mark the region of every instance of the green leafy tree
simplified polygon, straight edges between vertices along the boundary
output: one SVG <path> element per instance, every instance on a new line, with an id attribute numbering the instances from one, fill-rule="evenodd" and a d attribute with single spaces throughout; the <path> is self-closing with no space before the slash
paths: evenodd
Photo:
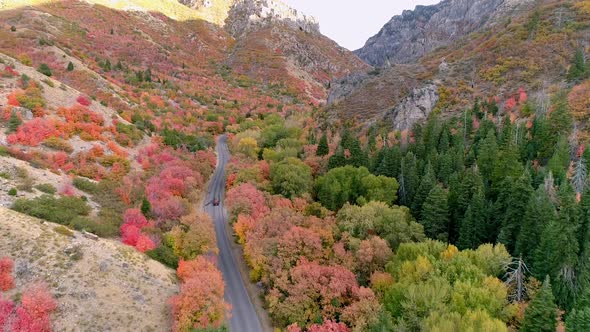
<path id="1" fill-rule="evenodd" d="M 67 71 L 71 71 L 70 72 L 74 70 L 74 64 L 70 61 L 67 66 Z"/>
<path id="2" fill-rule="evenodd" d="M 347 232 L 354 237 L 363 240 L 375 233 L 380 237 L 388 241 L 391 248 L 395 249 L 402 243 L 420 241 L 425 239 L 422 226 L 416 222 L 411 215 L 408 208 L 396 206 L 390 207 L 382 202 L 377 202 L 373 201 L 363 206 L 359 206 L 347 204 L 338 212 L 336 217 L 338 228 L 343 232 Z"/>
<path id="3" fill-rule="evenodd" d="M 275 194 L 280 194 L 288 198 L 298 197 L 308 192 L 311 188 L 312 179 L 311 168 L 300 160 L 296 158 L 289 158 L 277 163 L 273 163 L 270 168 L 270 177 L 273 190 Z"/>
<path id="4" fill-rule="evenodd" d="M 550 282 L 550 278 L 547 276 L 540 291 L 539 291 L 526 309 L 524 319 L 520 331 L 523 332 L 555 332 L 557 324 L 557 309 Z"/>
<path id="5" fill-rule="evenodd" d="M 318 178 L 315 185 L 317 198 L 324 206 L 331 210 L 335 211 L 341 208 L 346 202 L 353 203 L 364 203 L 372 201 L 381 201 L 391 205 L 397 198 L 396 194 L 399 186 L 396 179 L 390 178 L 383 176 L 377 176 L 370 174 L 367 168 L 363 167 L 358 168 L 348 165 L 348 166 L 336 168 L 331 170 L 323 176 Z"/>
<path id="6" fill-rule="evenodd" d="M 433 187 L 425 201 L 422 209 L 421 218 L 421 222 L 424 227 L 426 236 L 443 241 L 448 241 L 449 214 L 448 211 L 448 201 L 447 192 L 443 189 L 441 185 L 438 184 Z"/>

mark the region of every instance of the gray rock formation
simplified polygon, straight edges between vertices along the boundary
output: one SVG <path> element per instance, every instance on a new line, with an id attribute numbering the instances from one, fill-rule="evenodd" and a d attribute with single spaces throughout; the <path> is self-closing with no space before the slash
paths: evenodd
<path id="1" fill-rule="evenodd" d="M 293 28 L 312 33 L 319 33 L 320 29 L 318 21 L 313 17 L 302 13 L 277 0 L 237 0 L 230 10 L 226 21 L 225 28 L 232 36 L 236 37 L 260 27 L 267 27 L 274 23 L 285 23 Z"/>
<path id="2" fill-rule="evenodd" d="M 386 119 L 392 122 L 393 128 L 397 130 L 403 130 L 412 128 L 415 123 L 425 120 L 435 107 L 439 99 L 436 85 L 430 84 L 422 88 L 415 89 L 393 109 L 386 114 Z"/>
<path id="3" fill-rule="evenodd" d="M 400 16 L 395 16 L 383 27 L 379 33 L 368 40 L 364 47 L 353 52 L 368 63 L 378 67 L 390 64 L 414 62 L 429 52 L 439 47 L 447 45 L 483 27 L 494 24 L 511 13 L 534 2 L 536 0 L 445 0 L 438 4 L 430 6 L 418 6 L 412 11 L 406 10 Z"/>
<path id="4" fill-rule="evenodd" d="M 370 75 L 364 72 L 355 72 L 342 79 L 330 82 L 330 88 L 327 100 L 327 104 L 329 105 L 343 99 L 349 95 L 363 83 Z"/>

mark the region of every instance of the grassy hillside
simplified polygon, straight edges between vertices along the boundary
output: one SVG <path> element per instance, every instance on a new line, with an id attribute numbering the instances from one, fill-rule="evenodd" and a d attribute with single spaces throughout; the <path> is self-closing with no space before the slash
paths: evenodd
<path id="1" fill-rule="evenodd" d="M 132 331 L 169 331 L 167 307 L 166 299 L 178 291 L 174 274 L 172 270 L 127 246 L 112 240 L 96 240 L 84 237 L 81 233 L 70 231 L 56 224 L 46 222 L 0 207 L 0 252 L 15 261 L 15 272 L 16 288 L 5 294 L 9 298 L 18 296 L 30 282 L 41 280 L 47 283 L 58 303 L 58 308 L 53 318 L 53 328 L 57 331 L 93 330 L 99 327 L 103 330 Z"/>

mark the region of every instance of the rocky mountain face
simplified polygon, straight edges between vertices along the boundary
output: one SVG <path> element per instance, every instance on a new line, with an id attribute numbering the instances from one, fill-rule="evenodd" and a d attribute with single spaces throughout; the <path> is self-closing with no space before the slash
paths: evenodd
<path id="1" fill-rule="evenodd" d="M 276 23 L 282 23 L 299 30 L 310 33 L 319 33 L 319 23 L 314 17 L 307 15 L 292 8 L 282 2 L 274 0 L 240 0 L 235 2 L 228 14 L 228 17 L 225 23 L 225 28 L 232 36 L 236 37 L 243 34 L 258 28 L 268 27 Z"/>
<path id="2" fill-rule="evenodd" d="M 435 6 L 419 6 L 413 11 L 407 11 L 388 22 L 379 34 L 371 38 L 363 48 L 354 53 L 377 68 L 370 72 L 353 75 L 331 82 L 326 118 L 333 122 L 353 120 L 359 125 L 365 127 L 376 124 L 399 130 L 409 129 L 418 121 L 425 118 L 436 108 L 444 116 L 460 112 L 472 104 L 475 99 L 492 100 L 503 110 L 514 111 L 514 101 L 519 99 L 519 91 L 525 91 L 533 104 L 546 106 L 549 92 L 567 88 L 566 77 L 577 49 L 589 53 L 590 37 L 590 13 L 578 0 L 446 0 Z"/>
<path id="3" fill-rule="evenodd" d="M 439 99 L 439 96 L 437 86 L 433 84 L 429 84 L 421 88 L 413 89 L 409 95 L 394 108 L 386 114 L 386 119 L 391 121 L 392 125 L 395 130 L 403 130 L 411 127 L 417 122 L 426 120 L 436 105 Z"/>
<path id="4" fill-rule="evenodd" d="M 394 16 L 381 30 L 378 34 L 370 38 L 366 43 L 364 47 L 354 52 L 362 59 L 371 65 L 380 67 L 388 64 L 410 63 L 415 61 L 434 49 L 447 45 L 483 27 L 494 23 L 526 5 L 532 3 L 534 0 L 446 0 L 436 5 L 428 6 L 417 6 L 414 11 L 407 10 L 398 16 Z"/>

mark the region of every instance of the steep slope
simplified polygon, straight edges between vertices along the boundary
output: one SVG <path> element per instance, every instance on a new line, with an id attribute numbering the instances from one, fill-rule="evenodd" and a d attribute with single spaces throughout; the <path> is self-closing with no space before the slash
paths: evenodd
<path id="1" fill-rule="evenodd" d="M 476 98 L 497 103 L 501 110 L 515 111 L 513 101 L 519 99 L 519 91 L 527 92 L 530 101 L 536 105 L 547 105 L 551 94 L 568 87 L 566 75 L 577 49 L 587 54 L 590 40 L 590 17 L 580 1 L 556 1 L 546 0 L 525 11 L 519 11 L 517 16 L 507 17 L 498 16 L 495 20 L 504 24 L 488 24 L 483 28 L 460 39 L 449 45 L 430 52 L 413 63 L 383 68 L 362 76 L 351 77 L 333 84 L 329 99 L 332 103 L 327 109 L 332 120 L 347 119 L 357 119 L 357 123 L 366 125 L 379 122 L 400 130 L 409 129 L 415 122 L 426 118 L 431 111 L 438 110 L 444 113 L 461 111 Z M 404 118 L 413 119 L 410 121 L 400 121 Z M 374 96 L 380 96 L 376 102 Z"/>
<path id="2" fill-rule="evenodd" d="M 326 93 L 330 80 L 344 77 L 353 73 L 366 71 L 370 68 L 353 54 L 320 33 L 318 21 L 314 18 L 301 13 L 279 1 L 243 0 L 237 2 L 229 13 L 225 27 L 228 32 L 236 38 L 236 44 L 226 64 L 238 73 L 274 85 L 284 85 L 289 95 L 308 95 L 316 104 L 323 103 L 326 98 Z"/>
<path id="3" fill-rule="evenodd" d="M 58 308 L 53 318 L 53 326 L 55 331 L 93 330 L 112 331 L 169 331 L 166 299 L 178 291 L 173 271 L 139 253 L 132 248 L 112 240 L 96 240 L 84 237 L 81 233 L 75 232 L 63 234 L 58 225 L 41 221 L 0 207 L 0 255 L 12 258 L 15 262 L 16 288 L 5 295 L 10 297 L 22 292 L 26 285 L 38 280 L 44 281 L 51 286 L 51 290 L 58 303 Z"/>
<path id="4" fill-rule="evenodd" d="M 445 0 L 438 4 L 430 6 L 417 6 L 414 11 L 407 10 L 401 15 L 395 16 L 381 29 L 379 33 L 369 39 L 363 47 L 355 52 L 360 58 L 374 66 L 381 66 L 391 64 L 414 62 L 434 49 L 439 47 L 448 45 L 461 38 L 487 25 L 498 23 L 499 19 L 512 15 L 518 15 L 518 12 L 523 10 L 534 0 L 524 0 L 520 1 L 510 0 Z"/>

